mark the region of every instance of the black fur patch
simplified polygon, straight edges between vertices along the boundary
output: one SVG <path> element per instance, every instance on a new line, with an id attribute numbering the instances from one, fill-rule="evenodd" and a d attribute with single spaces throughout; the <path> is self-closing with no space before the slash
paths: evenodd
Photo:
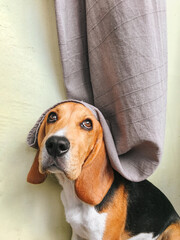
<path id="1" fill-rule="evenodd" d="M 103 210 L 103 208 L 105 208 L 112 200 L 116 191 L 120 186 L 121 185 L 123 184 L 123 179 L 120 174 L 119 174 L 116 172 L 114 172 L 114 180 L 108 192 L 100 204 L 96 205 L 95 208 L 98 212 Z"/>
<path id="2" fill-rule="evenodd" d="M 153 233 L 154 237 L 163 232 L 170 224 L 178 221 L 179 217 L 172 205 L 165 195 L 157 188 L 153 184 L 146 180 L 138 183 L 128 182 L 127 180 L 126 187 L 128 194 L 128 207 L 126 223 L 126 230 L 131 232 L 134 236 L 140 233 Z"/>
<path id="3" fill-rule="evenodd" d="M 170 202 L 164 194 L 157 188 L 153 184 L 146 180 L 138 183 L 132 182 L 125 179 L 120 175 L 116 172 L 114 172 L 114 177 L 115 175 L 114 181 L 111 187 L 106 195 L 100 204 L 96 205 L 95 207 L 97 211 L 101 211 L 112 201 L 116 191 L 123 184 L 125 185 L 125 189 L 128 195 L 127 210 L 127 216 L 125 230 L 132 233 L 132 235 L 136 235 L 142 233 L 153 233 L 154 237 L 160 234 L 171 224 L 176 222 L 180 220 L 178 215 Z"/>

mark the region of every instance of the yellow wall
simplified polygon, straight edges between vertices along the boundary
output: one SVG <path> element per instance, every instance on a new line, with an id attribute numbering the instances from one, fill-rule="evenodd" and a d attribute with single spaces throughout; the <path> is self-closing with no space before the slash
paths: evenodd
<path id="1" fill-rule="evenodd" d="M 21 0 L 0 0 L 0 7 L 0 120 L 0 240 L 49 240 L 70 239 L 70 229 L 65 221 L 63 208 L 60 199 L 60 188 L 53 177 L 48 177 L 48 180 L 43 184 L 36 186 L 26 183 L 26 177 L 32 162 L 35 151 L 26 145 L 26 137 L 29 130 L 42 112 L 48 107 L 65 98 L 58 48 L 55 20 L 54 5 L 54 0 L 31 0 L 27 1 Z M 164 156 L 162 163 L 151 179 L 171 200 L 178 211 L 180 213 L 180 125 L 179 97 L 180 93 L 180 53 L 179 42 L 180 44 L 180 0 L 168 0 L 168 30 L 169 64 L 168 101 L 166 136 Z"/>

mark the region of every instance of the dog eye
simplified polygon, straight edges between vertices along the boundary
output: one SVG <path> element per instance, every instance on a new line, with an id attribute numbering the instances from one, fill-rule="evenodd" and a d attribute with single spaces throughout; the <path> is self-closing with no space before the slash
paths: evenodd
<path id="1" fill-rule="evenodd" d="M 50 123 L 56 122 L 58 119 L 57 114 L 55 112 L 51 112 L 48 116 L 47 122 Z"/>
<path id="2" fill-rule="evenodd" d="M 92 121 L 89 119 L 87 119 L 83 121 L 80 125 L 83 129 L 88 130 L 92 130 Z"/>

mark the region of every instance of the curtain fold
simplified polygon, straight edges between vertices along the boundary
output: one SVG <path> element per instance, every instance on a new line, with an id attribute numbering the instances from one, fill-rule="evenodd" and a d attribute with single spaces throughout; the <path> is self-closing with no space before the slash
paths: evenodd
<path id="1" fill-rule="evenodd" d="M 146 178 L 151 175 L 158 165 L 161 158 L 164 138 L 166 105 L 167 64 L 166 21 L 166 2 L 163 0 L 120 0 L 81 0 L 77 1 L 73 0 L 55 0 L 58 34 L 64 78 L 68 98 L 82 100 L 88 103 L 93 104 L 103 113 L 110 127 L 120 161 L 124 169 L 134 176 L 134 180 Z M 112 166 L 121 173 L 117 163 Z"/>

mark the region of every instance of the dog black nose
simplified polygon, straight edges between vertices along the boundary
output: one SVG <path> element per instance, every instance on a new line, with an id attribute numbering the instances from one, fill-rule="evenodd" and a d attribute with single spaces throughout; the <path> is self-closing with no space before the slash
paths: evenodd
<path id="1" fill-rule="evenodd" d="M 56 157 L 58 156 L 59 157 L 66 153 L 69 149 L 70 147 L 70 143 L 67 138 L 63 137 L 55 136 L 53 136 L 49 138 L 46 142 L 46 147 L 47 151 L 51 156 Z"/>

